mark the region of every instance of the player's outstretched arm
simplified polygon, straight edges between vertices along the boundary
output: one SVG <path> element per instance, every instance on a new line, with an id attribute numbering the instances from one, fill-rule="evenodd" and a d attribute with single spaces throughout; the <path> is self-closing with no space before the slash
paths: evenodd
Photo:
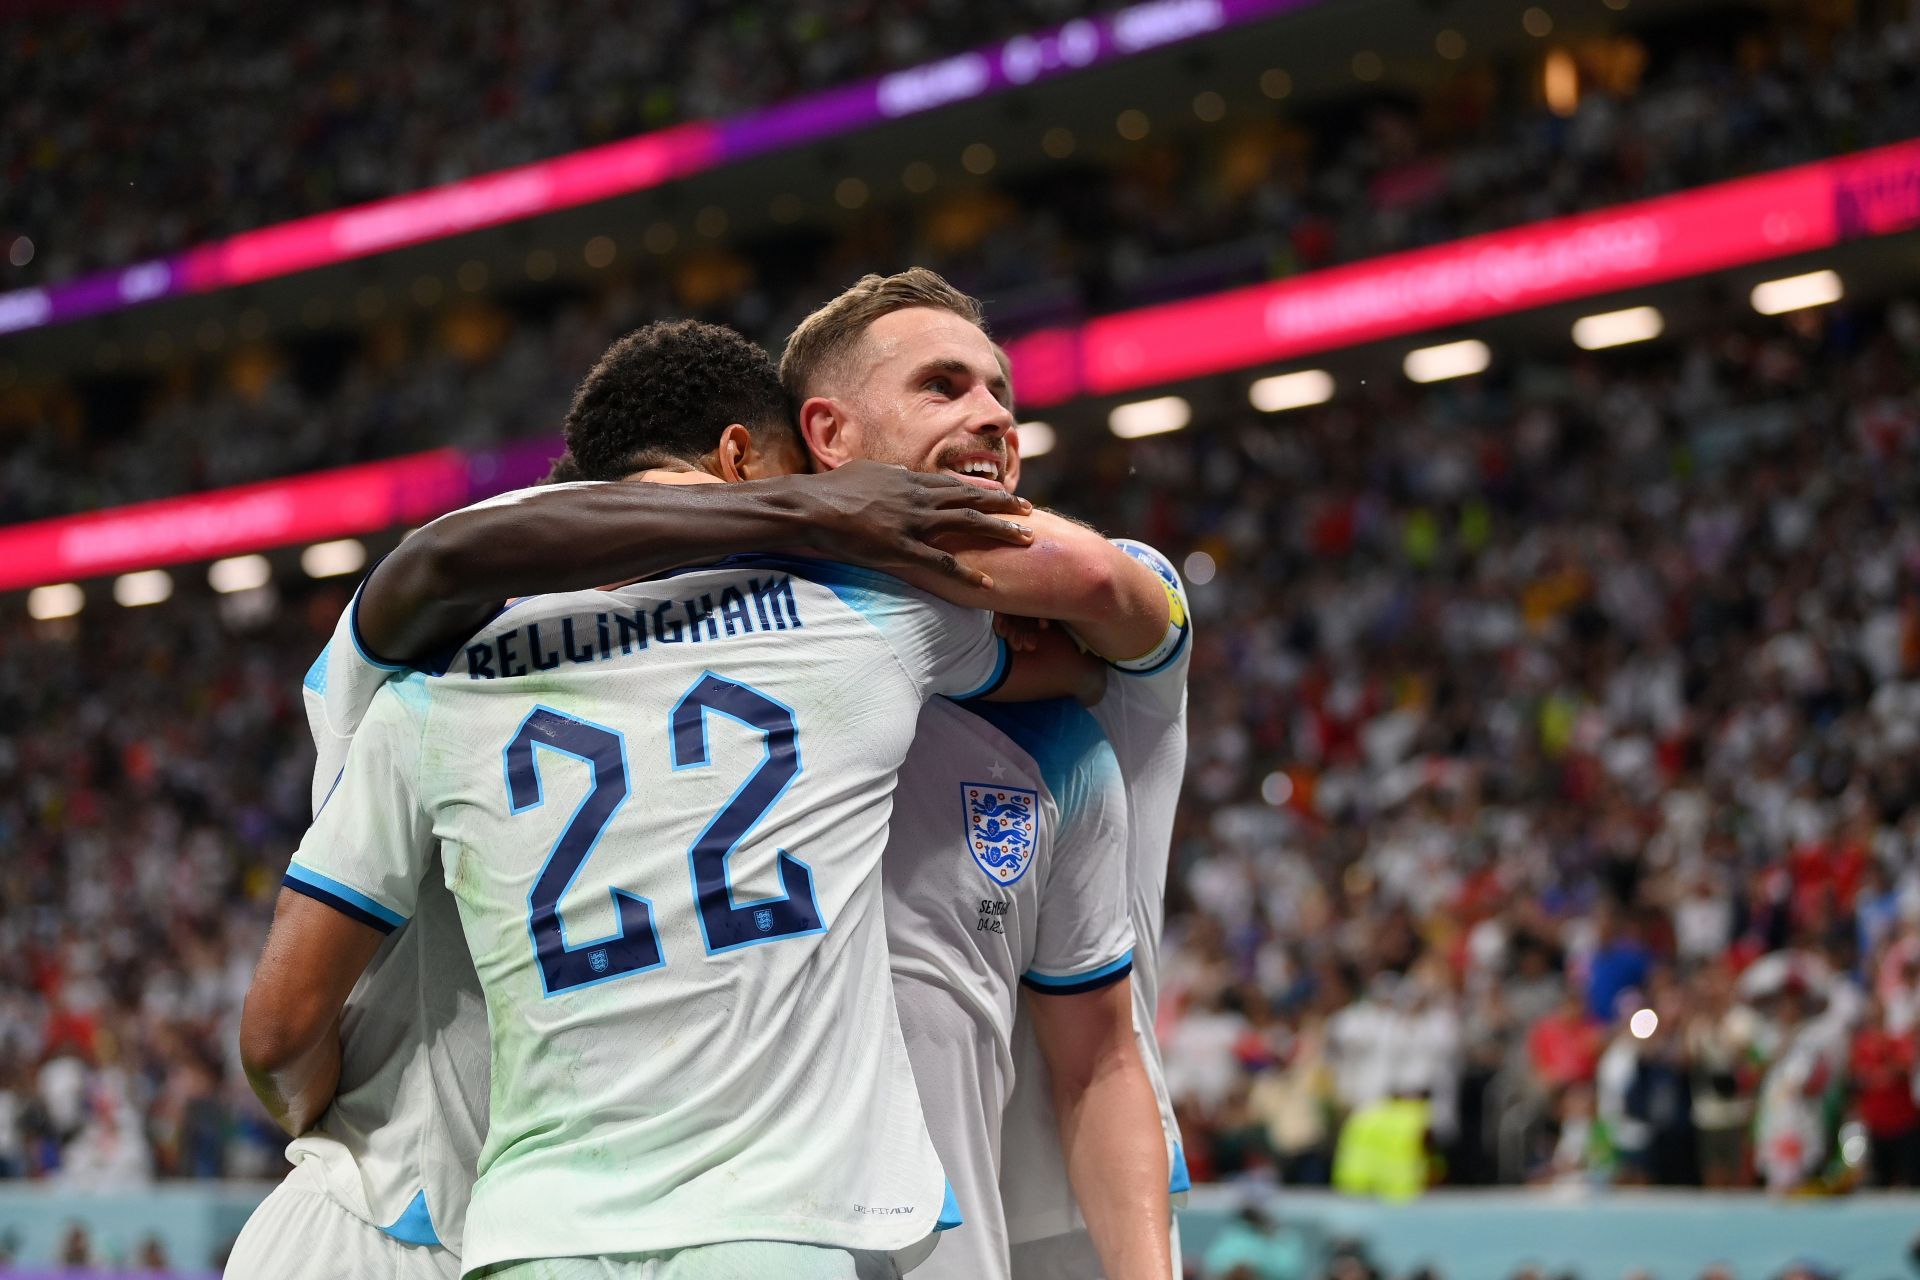
<path id="1" fill-rule="evenodd" d="M 240 1034 L 241 1061 L 253 1090 L 277 1122 L 294 1137 L 312 1128 L 330 1105 L 337 1087 L 341 1053 L 339 1019 L 349 993 L 386 935 L 302 894 L 281 890 L 271 930 L 243 1007 Z"/>
<path id="2" fill-rule="evenodd" d="M 1070 1181 L 1107 1276 L 1112 1280 L 1164 1280 L 1174 1273 L 1170 1252 L 1169 1173 L 1160 1112 L 1134 1036 L 1131 982 L 1125 979 L 1091 991 L 1068 994 L 1028 993 L 1027 1006 L 1048 1070 Z"/>
<path id="3" fill-rule="evenodd" d="M 519 491 L 442 516 L 406 539 L 369 577 L 358 602 L 359 633 L 376 656 L 395 662 L 417 661 L 467 637 L 511 597 L 626 582 L 742 552 L 799 551 L 895 573 L 914 572 L 923 580 L 978 589 L 990 584 L 987 570 L 936 545 L 962 536 L 973 546 L 1024 546 L 1031 534 L 1011 519 L 1032 511 L 1024 499 L 948 477 L 863 461 L 822 474 L 696 486 L 581 482 Z"/>

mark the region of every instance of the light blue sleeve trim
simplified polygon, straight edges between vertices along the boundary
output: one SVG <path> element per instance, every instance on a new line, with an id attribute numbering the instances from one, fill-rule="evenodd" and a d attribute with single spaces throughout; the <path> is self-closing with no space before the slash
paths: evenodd
<path id="1" fill-rule="evenodd" d="M 952 695 L 955 700 L 961 701 L 985 696 L 998 688 L 1005 678 L 1010 659 L 1009 650 L 1004 638 L 996 636 L 997 653 L 995 667 L 989 678 L 979 687 L 968 693 Z"/>
<path id="2" fill-rule="evenodd" d="M 379 1229 L 385 1234 L 406 1244 L 437 1247 L 443 1247 L 432 1220 L 424 1189 L 420 1189 L 394 1223 Z"/>
<path id="3" fill-rule="evenodd" d="M 330 641 L 321 651 L 306 673 L 302 683 L 304 687 L 324 696 L 327 684 L 331 646 Z"/>
<path id="4" fill-rule="evenodd" d="M 407 918 L 359 891 L 319 872 L 296 863 L 290 863 L 285 877 L 335 897 L 396 928 L 407 923 Z"/>
<path id="5" fill-rule="evenodd" d="M 1182 1146 L 1177 1141 L 1174 1145 L 1172 1164 L 1170 1171 L 1169 1194 L 1181 1194 L 1190 1191 L 1192 1187 L 1192 1180 Z"/>
<path id="6" fill-rule="evenodd" d="M 1048 990 L 1081 987 L 1118 974 L 1130 968 L 1133 962 L 1134 949 L 1130 948 L 1125 953 L 1116 959 L 1093 970 L 1067 975 L 1052 975 L 1030 970 L 1021 977 L 1023 981 L 1039 989 Z"/>
<path id="7" fill-rule="evenodd" d="M 945 1185 L 943 1203 L 939 1217 L 934 1228 L 935 1232 L 946 1231 L 964 1225 L 964 1217 L 949 1179 Z"/>

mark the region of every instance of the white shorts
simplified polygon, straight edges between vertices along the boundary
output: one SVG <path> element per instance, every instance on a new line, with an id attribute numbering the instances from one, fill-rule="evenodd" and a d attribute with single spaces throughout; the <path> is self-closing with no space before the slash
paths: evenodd
<path id="1" fill-rule="evenodd" d="M 770 1280 L 880 1280 L 896 1273 L 885 1257 L 832 1248 L 782 1242 L 744 1241 L 633 1255 L 517 1261 L 487 1266 L 474 1273 L 473 1280 Z"/>
<path id="2" fill-rule="evenodd" d="M 1089 1234 L 1083 1230 L 1011 1246 L 1013 1280 L 1105 1280 L 1105 1274 Z M 1181 1280 L 1184 1274 L 1177 1214 L 1172 1220 L 1170 1234 L 1171 1280 Z"/>
<path id="3" fill-rule="evenodd" d="M 446 1249 L 404 1244 L 346 1210 L 325 1191 L 322 1177 L 306 1161 L 296 1166 L 247 1220 L 229 1256 L 223 1280 L 449 1280 L 460 1280 L 460 1258 Z"/>

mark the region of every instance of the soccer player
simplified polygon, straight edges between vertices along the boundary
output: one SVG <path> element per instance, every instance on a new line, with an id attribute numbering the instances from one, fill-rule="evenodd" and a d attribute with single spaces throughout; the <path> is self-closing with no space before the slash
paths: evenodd
<path id="1" fill-rule="evenodd" d="M 642 506 L 618 491 L 629 487 L 604 485 L 524 495 L 442 519 L 410 541 L 373 575 L 342 626 L 325 684 L 330 734 L 351 733 L 366 684 L 387 674 L 366 661 L 354 620 L 357 616 L 377 653 L 420 658 L 451 625 L 465 625 L 461 615 L 515 592 L 630 576 L 636 559 L 659 555 L 658 525 L 642 519 Z M 1120 654 L 1137 652 L 1168 627 L 1166 605 L 1153 579 L 1113 573 L 1114 562 L 1131 568 L 1103 542 L 1077 527 L 1063 526 L 1066 536 L 1045 538 L 1022 597 L 1008 597 L 1008 607 L 1075 620 L 1083 634 L 1094 634 Z M 457 1169 L 473 1160 L 460 1146 L 461 1125 L 440 1124 L 437 1142 L 423 1137 L 390 1181 L 401 1188 L 422 1181 L 421 1168 Z M 570 422 L 569 439 L 600 466 L 636 468 L 644 459 L 620 456 L 620 432 L 587 429 L 592 407 L 584 396 Z M 763 509 L 741 515 L 746 538 L 782 533 L 787 526 L 769 522 L 779 512 Z M 434 1218 L 458 1219 L 460 1190 L 456 1176 L 439 1195 L 448 1208 Z M 685 505 L 677 513 L 690 540 L 702 527 L 699 509 Z M 949 531 L 953 521 L 968 512 L 940 511 L 927 536 Z M 989 427 L 991 448 L 1003 451 L 1007 419 Z M 997 594 L 1017 578 L 998 569 Z M 1100 622 L 1111 615 L 1123 621 L 1104 632 Z M 933 568 L 956 572 L 950 560 Z"/>
<path id="2" fill-rule="evenodd" d="M 990 690 L 1006 662 L 984 614 L 937 602 L 889 578 L 823 562 L 752 559 L 611 591 L 550 595 L 523 602 L 470 637 L 440 676 L 412 675 L 379 692 L 356 730 L 344 773 L 294 860 L 244 1019 L 243 1052 L 259 1092 L 290 1130 L 308 1127 L 333 1097 L 341 1058 L 336 1020 L 349 989 L 388 931 L 406 921 L 438 852 L 488 1004 L 493 1057 L 490 1126 L 464 1242 L 465 1272 L 514 1275 L 521 1259 L 625 1258 L 712 1246 L 698 1262 L 754 1274 L 853 1275 L 850 1253 L 901 1248 L 925 1236 L 942 1210 L 941 1181 L 894 1023 L 878 904 L 878 865 L 893 780 L 926 697 Z M 721 381 L 706 412 L 737 407 L 720 440 L 659 429 L 661 461 L 738 471 L 793 445 L 773 368 L 744 340 L 708 326 L 669 326 L 659 345 L 627 344 L 595 371 L 599 383 L 618 382 L 632 357 L 672 371 L 695 364 Z"/>
<path id="3" fill-rule="evenodd" d="M 1006 376 L 982 330 L 978 305 L 931 272 L 916 269 L 892 277 L 865 277 L 799 327 L 782 358 L 782 374 L 815 463 L 832 468 L 863 457 L 1006 482 L 1016 477 L 1011 414 L 955 418 L 949 405 L 977 402 L 978 389 Z M 1091 709 L 1116 756 L 1127 795 L 1127 856 L 1135 948 L 1130 984 L 1135 1034 L 1154 1090 L 1172 1195 L 1185 1192 L 1188 1181 L 1153 1028 L 1170 838 L 1186 755 L 1186 677 L 1191 654 L 1188 602 L 1178 576 L 1167 558 L 1144 544 L 1120 540 L 1111 550 L 1158 595 L 1160 632 L 1144 643 L 1137 629 L 1123 640 L 1070 617 L 1066 622 L 1093 651 L 1110 659 L 1105 694 Z M 1089 1202 L 1082 1154 L 1062 1147 L 1055 1115 L 1062 1081 L 1050 1078 L 1053 1037 L 1040 1019 L 1026 1019 L 1018 1040 L 1014 1094 L 1002 1126 L 1007 1141 L 1002 1184 L 1017 1280 L 1112 1276 L 1116 1264 L 1101 1245 L 1103 1206 Z M 942 740 L 923 735 L 919 750 L 934 752 Z M 1168 1249 L 1178 1275 L 1177 1236 Z"/>
<path id="4" fill-rule="evenodd" d="M 1157 1093 L 1150 1002 L 1137 1037 L 1140 999 L 1128 969 L 1157 955 L 1166 846 L 1185 753 L 1165 761 L 1115 755 L 1107 736 L 1141 731 L 1127 712 L 1097 724 L 1079 707 L 1054 705 L 964 710 L 935 704 L 923 713 L 920 736 L 903 772 L 886 869 L 888 924 L 902 1024 L 937 1146 L 966 1207 L 995 1201 L 1002 1173 L 1027 1182 L 1002 1208 L 976 1209 L 926 1265 L 940 1277 L 1007 1275 L 1009 1223 L 1062 1222 L 1083 1273 L 1121 1279 L 1177 1275 L 1168 1190 L 1172 1127 Z M 815 461 L 830 468 L 873 458 L 1010 487 L 1018 480 L 1018 460 L 1005 358 L 987 337 L 978 305 L 932 272 L 916 269 L 890 277 L 868 276 L 801 322 L 786 347 L 781 372 Z M 1140 588 L 1134 617 L 1152 624 L 1117 636 L 1112 619 L 1066 620 L 1075 633 L 1123 673 L 1164 673 L 1179 663 L 1188 641 L 1185 601 L 1165 560 L 1136 543 L 1100 547 Z M 1059 823 L 1052 849 L 1035 852 L 1043 883 L 1021 889 L 1015 839 L 999 844 L 991 810 L 1027 804 Z M 1153 788 L 1164 803 L 1150 815 L 1161 840 L 1159 881 L 1144 890 L 1134 876 L 1129 792 Z M 1025 1061 L 1014 1058 L 1015 996 L 1026 985 Z M 979 920 L 953 909 L 984 871 L 990 886 L 978 893 Z M 1010 1089 L 1042 1101 L 1008 1111 Z M 954 793 L 964 796 L 966 826 L 955 824 Z"/>
<path id="5" fill-rule="evenodd" d="M 955 536 L 1023 541 L 1022 529 L 989 513 L 1018 514 L 1025 504 L 954 480 L 875 465 L 823 475 L 783 476 L 755 457 L 729 475 L 750 482 L 692 491 L 657 485 L 573 485 L 567 506 L 593 532 L 567 543 L 564 563 L 540 555 L 541 518 L 521 512 L 516 494 L 434 521 L 371 574 L 303 683 L 316 748 L 312 801 L 317 811 L 341 777 L 348 745 L 375 692 L 407 667 L 386 657 L 422 659 L 487 622 L 506 597 L 545 587 L 568 589 L 664 572 L 688 562 L 752 550 L 784 549 L 877 568 L 906 569 L 977 586 L 985 576 L 933 542 Z M 339 1088 L 328 1109 L 288 1148 L 296 1167 L 252 1215 L 228 1263 L 229 1277 L 319 1280 L 376 1275 L 434 1280 L 457 1277 L 468 1195 L 486 1127 L 488 1045 L 484 1010 L 451 893 L 431 874 L 422 881 L 412 920 L 383 943 L 342 1013 Z M 673 370 L 674 382 L 620 386 L 622 404 L 647 419 L 681 411 L 686 395 L 725 391 L 734 371 L 723 365 L 704 378 L 695 370 Z M 608 433 L 607 415 L 585 411 L 572 424 L 582 440 Z"/>

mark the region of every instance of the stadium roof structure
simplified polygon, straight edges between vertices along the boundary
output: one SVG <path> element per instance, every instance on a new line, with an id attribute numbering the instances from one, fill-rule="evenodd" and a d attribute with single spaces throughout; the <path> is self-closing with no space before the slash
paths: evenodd
<path id="1" fill-rule="evenodd" d="M 1104 397 L 1465 324 L 1826 251 L 1920 227 L 1920 141 L 1912 141 L 1592 212 L 1394 254 L 1196 299 L 1143 308 L 1027 335 L 1008 344 L 1024 409 Z M 0 590 L 6 591 L 385 530 L 429 519 L 463 504 L 536 481 L 559 448 L 558 440 L 541 439 L 472 453 L 450 448 L 306 475 L 0 528 Z"/>

